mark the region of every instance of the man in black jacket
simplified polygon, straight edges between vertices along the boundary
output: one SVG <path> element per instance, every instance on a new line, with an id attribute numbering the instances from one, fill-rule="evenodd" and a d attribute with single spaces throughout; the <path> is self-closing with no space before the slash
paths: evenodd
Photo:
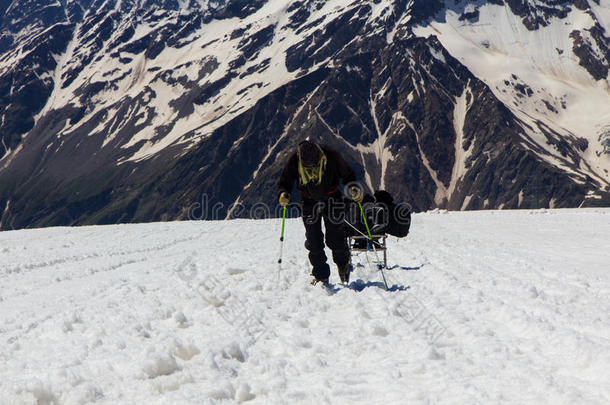
<path id="1" fill-rule="evenodd" d="M 322 232 L 321 223 L 323 217 L 326 234 L 326 244 L 332 251 L 333 260 L 337 266 L 341 282 L 349 282 L 350 260 L 350 255 L 343 223 L 343 198 L 338 186 L 341 181 L 345 186 L 355 182 L 355 175 L 353 170 L 337 152 L 325 146 L 321 146 L 309 141 L 304 141 L 299 146 L 296 152 L 292 154 L 284 168 L 278 183 L 279 195 L 279 201 L 282 206 L 288 205 L 290 200 L 290 193 L 295 182 L 302 199 L 301 204 L 306 235 L 305 247 L 309 250 L 309 259 L 313 267 L 312 272 L 314 278 L 313 285 L 319 281 L 327 283 L 330 275 L 330 270 L 324 250 L 324 236 Z M 351 197 L 358 202 L 362 202 L 362 190 L 358 187 L 351 184 L 350 191 Z"/>

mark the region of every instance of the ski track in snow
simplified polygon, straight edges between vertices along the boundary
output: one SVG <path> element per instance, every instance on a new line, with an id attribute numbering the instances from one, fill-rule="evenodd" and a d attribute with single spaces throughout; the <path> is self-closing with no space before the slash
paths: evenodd
<path id="1" fill-rule="evenodd" d="M 610 209 L 489 211 L 458 213 L 438 211 L 414 215 L 411 234 L 404 239 L 389 238 L 389 291 L 384 291 L 379 274 L 370 268 L 363 254 L 354 259 L 351 289 L 336 285 L 331 292 L 309 285 L 309 265 L 303 245 L 304 231 L 299 219 L 287 220 L 283 266 L 278 283 L 279 220 L 164 223 L 13 231 L 0 234 L 0 404 L 237 403 L 434 403 L 477 404 L 500 403 L 606 404 L 610 402 L 610 279 L 609 264 Z M 338 282 L 335 267 L 330 281 Z"/>

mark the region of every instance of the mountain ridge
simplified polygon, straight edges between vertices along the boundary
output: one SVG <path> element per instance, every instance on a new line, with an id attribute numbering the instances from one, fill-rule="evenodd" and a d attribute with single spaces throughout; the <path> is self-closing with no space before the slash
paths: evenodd
<path id="1" fill-rule="evenodd" d="M 11 25 L 4 24 L 14 7 L 4 8 L 0 45 L 19 39 L 24 45 L 0 53 L 0 111 L 3 134 L 0 146 L 0 228 L 175 219 L 188 219 L 189 207 L 205 196 L 224 207 L 219 216 L 229 217 L 236 205 L 275 204 L 274 182 L 289 151 L 306 135 L 341 150 L 370 189 L 386 188 L 421 211 L 431 206 L 455 209 L 566 207 L 610 204 L 610 115 L 584 101 L 590 95 L 610 101 L 606 28 L 610 17 L 608 2 L 571 2 L 485 1 L 344 1 L 258 2 L 154 1 L 106 1 L 65 1 L 64 20 L 44 29 L 44 21 L 62 20 L 58 7 L 31 13 L 30 23 L 39 30 L 37 36 L 21 38 L 25 22 L 13 19 Z M 516 21 L 524 27 L 513 34 L 531 43 L 548 45 L 534 69 L 528 67 L 529 60 L 484 27 L 490 20 L 499 24 L 495 31 L 508 37 L 502 21 Z M 496 53 L 509 62 L 514 71 L 500 71 Z M 547 67 L 559 66 L 572 82 L 551 72 Z M 599 115 L 593 123 L 587 122 L 586 112 Z M 562 51 L 550 48 L 558 41 Z M 41 3 L 30 0 L 23 7 Z"/>

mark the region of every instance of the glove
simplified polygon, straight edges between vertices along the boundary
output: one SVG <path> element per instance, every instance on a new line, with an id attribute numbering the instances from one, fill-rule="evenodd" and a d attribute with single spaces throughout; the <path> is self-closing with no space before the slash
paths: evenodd
<path id="1" fill-rule="evenodd" d="M 279 197 L 279 203 L 282 207 L 286 207 L 289 204 L 290 200 L 290 195 L 286 192 L 282 192 Z"/>
<path id="2" fill-rule="evenodd" d="M 358 203 L 361 203 L 363 200 L 363 193 L 361 188 L 356 186 L 352 186 L 350 189 L 351 196 L 354 201 Z"/>

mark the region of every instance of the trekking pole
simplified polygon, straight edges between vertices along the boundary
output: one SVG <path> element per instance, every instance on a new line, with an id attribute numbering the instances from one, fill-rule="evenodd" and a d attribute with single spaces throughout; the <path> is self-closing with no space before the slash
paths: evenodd
<path id="1" fill-rule="evenodd" d="M 358 202 L 358 205 L 360 209 L 362 215 L 363 221 L 367 230 L 368 236 L 370 240 L 371 245 L 375 253 L 376 258 L 378 263 L 378 269 L 380 270 L 386 290 L 388 290 L 388 287 L 384 272 L 383 271 L 383 267 L 380 262 L 380 260 L 375 247 L 375 243 L 369 228 L 363 208 L 360 202 Z"/>
<path id="2" fill-rule="evenodd" d="M 358 205 L 360 209 L 365 226 L 367 230 L 368 235 L 371 241 L 373 240 L 368 224 L 366 218 L 363 208 L 360 202 L 358 202 Z"/>
<path id="3" fill-rule="evenodd" d="M 280 277 L 282 258 L 283 250 L 284 232 L 285 226 L 286 210 L 286 206 L 283 207 L 282 223 L 280 241 L 280 251 L 278 263 L 278 282 L 280 281 Z"/>

